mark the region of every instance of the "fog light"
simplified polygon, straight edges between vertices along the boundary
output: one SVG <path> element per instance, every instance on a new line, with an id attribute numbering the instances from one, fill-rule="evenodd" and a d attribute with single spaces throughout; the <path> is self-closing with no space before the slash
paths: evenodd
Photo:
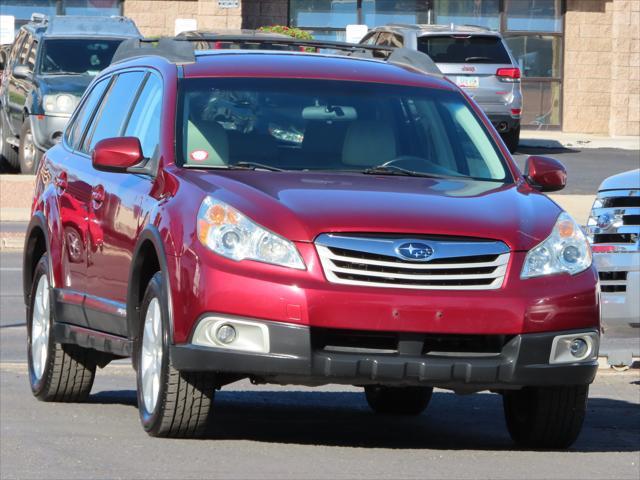
<path id="1" fill-rule="evenodd" d="M 236 330 L 232 325 L 227 324 L 223 324 L 217 329 L 216 334 L 216 339 L 224 344 L 230 344 L 235 340 L 237 335 Z"/>
<path id="2" fill-rule="evenodd" d="M 587 343 L 584 339 L 579 338 L 573 340 L 570 345 L 570 351 L 573 356 L 577 358 L 582 358 L 588 353 L 589 347 Z"/>

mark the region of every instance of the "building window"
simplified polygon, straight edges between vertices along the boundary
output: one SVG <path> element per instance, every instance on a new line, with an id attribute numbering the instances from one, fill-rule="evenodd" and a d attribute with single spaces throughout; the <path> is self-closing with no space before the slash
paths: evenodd
<path id="1" fill-rule="evenodd" d="M 362 0 L 362 15 L 361 22 L 371 27 L 393 23 L 401 23 L 417 24 L 428 23 L 429 2 L 422 0 L 397 1 L 395 0 Z"/>
<path id="2" fill-rule="evenodd" d="M 506 5 L 506 30 L 512 31 L 562 32 L 562 20 L 559 0 L 507 0 Z"/>
<path id="3" fill-rule="evenodd" d="M 476 25 L 496 30 L 500 29 L 500 0 L 469 0 L 463 1 L 441 0 L 434 0 L 435 23 L 440 24 Z"/>
<path id="4" fill-rule="evenodd" d="M 87 15 L 91 16 L 104 15 L 121 15 L 121 4 L 120 0 L 62 0 L 63 13 L 67 15 Z"/>

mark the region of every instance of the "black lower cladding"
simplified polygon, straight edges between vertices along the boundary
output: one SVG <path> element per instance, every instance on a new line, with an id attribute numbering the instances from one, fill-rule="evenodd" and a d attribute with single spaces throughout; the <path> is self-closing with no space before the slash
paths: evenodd
<path id="1" fill-rule="evenodd" d="M 582 363 L 552 365 L 548 364 L 553 338 L 557 335 L 594 331 L 589 330 L 536 333 L 511 336 L 465 336 L 441 335 L 442 341 L 434 343 L 434 335 L 412 334 L 382 334 L 378 332 L 350 332 L 350 338 L 363 340 L 350 347 L 337 330 L 329 334 L 324 329 L 319 336 L 315 329 L 266 321 L 270 335 L 270 353 L 254 353 L 182 344 L 171 346 L 172 362 L 177 369 L 188 371 L 215 371 L 245 374 L 262 378 L 268 381 L 308 384 L 314 383 L 426 385 L 455 388 L 500 389 L 533 386 L 574 385 L 592 383 L 597 370 L 597 361 Z M 441 346 L 453 346 L 464 348 L 445 351 Z M 471 351 L 475 345 L 479 350 Z M 440 347 L 432 348 L 435 343 Z"/>
<path id="2" fill-rule="evenodd" d="M 498 127 L 502 124 L 506 124 L 506 130 L 511 130 L 518 127 L 520 124 L 520 118 L 514 118 L 510 115 L 506 114 L 489 114 L 488 117 L 491 122 L 498 131 L 502 131 Z"/>

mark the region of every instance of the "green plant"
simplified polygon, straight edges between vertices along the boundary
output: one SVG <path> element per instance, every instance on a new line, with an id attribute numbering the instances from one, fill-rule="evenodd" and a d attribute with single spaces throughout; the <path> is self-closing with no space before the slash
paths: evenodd
<path id="1" fill-rule="evenodd" d="M 259 28 L 258 30 L 264 32 L 269 32 L 287 35 L 297 39 L 306 40 L 313 40 L 313 36 L 307 31 L 298 28 L 279 25 L 275 25 L 271 26 L 264 26 Z"/>

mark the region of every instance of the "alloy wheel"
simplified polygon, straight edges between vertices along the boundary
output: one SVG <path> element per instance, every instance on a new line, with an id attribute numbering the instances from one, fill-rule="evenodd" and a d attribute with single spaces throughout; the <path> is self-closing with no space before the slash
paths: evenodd
<path id="1" fill-rule="evenodd" d="M 145 408 L 150 414 L 154 411 L 159 395 L 163 353 L 162 321 L 160 303 L 157 298 L 153 298 L 149 303 L 145 317 L 140 364 L 142 379 L 142 390 Z"/>
<path id="2" fill-rule="evenodd" d="M 36 380 L 40 380 L 45 369 L 47 358 L 49 343 L 50 321 L 50 302 L 49 283 L 46 275 L 42 275 L 39 280 L 37 285 L 33 307 L 31 337 L 31 351 L 33 370 Z"/>

